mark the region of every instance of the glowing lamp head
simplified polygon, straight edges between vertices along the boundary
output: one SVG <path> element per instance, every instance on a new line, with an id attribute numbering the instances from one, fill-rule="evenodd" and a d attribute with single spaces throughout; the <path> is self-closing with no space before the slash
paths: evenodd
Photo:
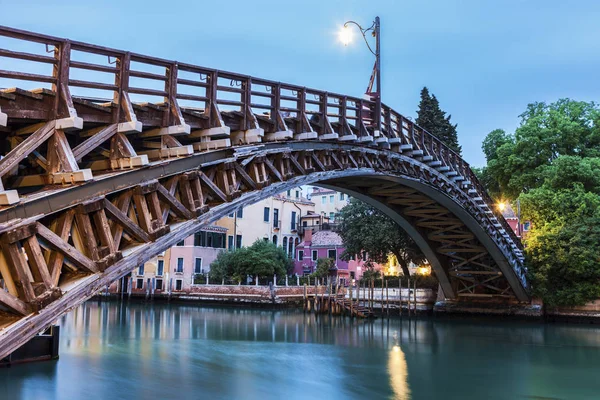
<path id="1" fill-rule="evenodd" d="M 352 32 L 350 28 L 351 27 L 343 26 L 340 31 L 339 34 L 339 38 L 342 43 L 346 46 L 352 41 Z"/>
<path id="2" fill-rule="evenodd" d="M 505 210 L 506 206 L 507 205 L 503 202 L 499 202 L 501 203 L 498 203 L 498 207 L 501 212 Z"/>
<path id="3" fill-rule="evenodd" d="M 420 276 L 421 275 L 425 276 L 430 274 L 430 268 L 426 266 L 421 266 L 417 268 L 417 272 Z"/>

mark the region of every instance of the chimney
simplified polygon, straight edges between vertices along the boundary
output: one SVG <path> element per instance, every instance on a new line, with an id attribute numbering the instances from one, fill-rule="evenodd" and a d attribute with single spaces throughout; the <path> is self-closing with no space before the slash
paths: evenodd
<path id="1" fill-rule="evenodd" d="M 307 228 L 304 233 L 303 241 L 305 242 L 305 245 L 310 246 L 312 242 L 312 228 Z"/>

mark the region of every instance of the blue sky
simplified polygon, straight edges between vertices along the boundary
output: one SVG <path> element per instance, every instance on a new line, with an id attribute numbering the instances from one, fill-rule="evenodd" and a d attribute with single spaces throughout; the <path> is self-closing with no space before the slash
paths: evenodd
<path id="1" fill-rule="evenodd" d="M 94 1 L 0 0 L 1 23 L 13 27 L 176 60 L 357 96 L 364 92 L 373 62 L 372 56 L 360 41 L 344 48 L 337 40 L 337 31 L 344 21 L 352 19 L 368 26 L 376 15 L 380 15 L 382 27 L 382 85 L 383 101 L 405 115 L 415 117 L 421 87 L 425 85 L 439 98 L 442 107 L 458 125 L 459 140 L 466 160 L 477 167 L 485 162 L 480 146 L 485 134 L 496 128 L 514 131 L 527 104 L 534 101 L 551 102 L 563 97 L 589 101 L 600 99 L 600 1 L 510 0 L 500 1 L 466 0 L 340 1 L 336 0 L 274 1 L 139 1 L 112 0 Z"/>

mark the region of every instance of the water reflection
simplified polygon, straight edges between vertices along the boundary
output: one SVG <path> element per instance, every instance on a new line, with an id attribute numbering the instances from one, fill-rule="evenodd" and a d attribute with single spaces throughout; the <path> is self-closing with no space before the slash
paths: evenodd
<path id="1" fill-rule="evenodd" d="M 400 399 L 473 398 L 500 399 L 525 397 L 594 398 L 600 389 L 595 376 L 600 365 L 600 329 L 586 326 L 545 325 L 494 320 L 377 320 L 373 322 L 310 315 L 295 311 L 283 311 L 205 308 L 184 304 L 103 303 L 89 302 L 61 318 L 61 358 L 58 363 L 40 363 L 0 371 L 0 399 L 86 399 L 153 398 L 268 399 L 275 398 L 298 399 L 396 398 Z"/>

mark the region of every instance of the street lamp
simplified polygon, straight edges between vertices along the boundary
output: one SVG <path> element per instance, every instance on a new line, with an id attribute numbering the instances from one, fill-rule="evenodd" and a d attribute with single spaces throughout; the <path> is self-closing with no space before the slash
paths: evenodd
<path id="1" fill-rule="evenodd" d="M 506 206 L 507 205 L 503 202 L 499 202 L 501 203 L 498 203 L 498 208 L 502 213 L 505 210 Z"/>
<path id="2" fill-rule="evenodd" d="M 339 35 L 341 41 L 346 47 L 352 40 L 352 34 L 350 25 L 355 25 L 360 31 L 369 50 L 376 58 L 375 63 L 367 89 L 366 94 L 370 96 L 376 96 L 375 123 L 377 132 L 381 134 L 381 79 L 380 56 L 380 18 L 377 16 L 370 27 L 366 29 L 356 22 L 351 20 L 344 23 Z M 375 50 L 374 52 L 367 39 L 366 34 L 370 31 L 375 38 Z M 377 79 L 375 92 L 373 92 L 373 86 L 375 78 Z"/>

